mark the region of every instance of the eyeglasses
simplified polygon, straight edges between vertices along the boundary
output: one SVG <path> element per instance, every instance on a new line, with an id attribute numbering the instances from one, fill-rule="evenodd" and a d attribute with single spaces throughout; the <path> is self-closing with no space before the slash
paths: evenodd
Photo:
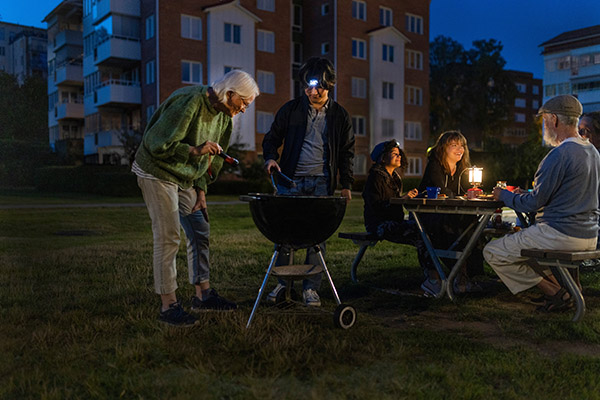
<path id="1" fill-rule="evenodd" d="M 249 107 L 251 102 L 246 101 L 244 98 L 237 93 L 235 93 L 241 101 L 242 104 L 241 109 L 242 107 L 244 111 L 245 110 Z"/>

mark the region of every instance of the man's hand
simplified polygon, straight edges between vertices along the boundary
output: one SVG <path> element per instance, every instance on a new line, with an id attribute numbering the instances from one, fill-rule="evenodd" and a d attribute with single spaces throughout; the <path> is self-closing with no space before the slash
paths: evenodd
<path id="1" fill-rule="evenodd" d="M 412 198 L 411 199 L 415 197 L 419 194 L 418 190 L 415 188 L 413 188 L 413 189 L 408 192 L 407 192 L 406 196 L 408 196 L 408 198 Z"/>
<path id="2" fill-rule="evenodd" d="M 193 208 L 192 209 L 192 213 L 193 213 L 199 210 L 201 211 L 206 221 L 209 222 L 209 218 L 208 217 L 206 200 L 205 196 L 205 192 L 202 190 L 197 189 L 196 191 L 197 193 L 197 197 L 196 202 Z"/>
<path id="3" fill-rule="evenodd" d="M 503 189 L 499 187 L 494 187 L 492 194 L 493 194 L 494 198 L 494 200 L 499 201 L 500 199 L 500 193 L 505 189 Z"/>
<path id="4" fill-rule="evenodd" d="M 279 166 L 275 160 L 270 159 L 265 162 L 264 167 L 265 171 L 270 175 L 277 171 L 281 172 L 281 170 Z"/>
<path id="5" fill-rule="evenodd" d="M 222 147 L 218 143 L 207 141 L 198 146 L 190 146 L 190 155 L 196 157 L 207 154 L 216 155 L 223 151 Z"/>
<path id="6" fill-rule="evenodd" d="M 341 196 L 345 198 L 346 198 L 346 202 L 349 203 L 352 198 L 350 189 L 342 189 L 341 192 Z"/>

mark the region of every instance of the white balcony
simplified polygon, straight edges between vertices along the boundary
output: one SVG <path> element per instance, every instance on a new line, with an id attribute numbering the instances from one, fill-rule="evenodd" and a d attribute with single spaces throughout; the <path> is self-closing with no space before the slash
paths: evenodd
<path id="1" fill-rule="evenodd" d="M 55 73 L 55 85 L 83 85 L 83 66 L 81 65 L 66 64 L 56 68 Z"/>
<path id="2" fill-rule="evenodd" d="M 102 83 L 104 85 L 97 88 L 94 93 L 94 104 L 96 107 L 109 106 L 141 105 L 141 90 L 139 83 L 119 80 L 111 80 Z"/>
<path id="3" fill-rule="evenodd" d="M 81 103 L 64 103 L 58 104 L 55 108 L 55 117 L 57 121 L 68 119 L 84 119 L 84 105 Z"/>
<path id="4" fill-rule="evenodd" d="M 81 31 L 65 30 L 60 32 L 55 36 L 54 41 L 54 53 L 65 45 L 83 47 L 83 34 Z"/>
<path id="5" fill-rule="evenodd" d="M 114 36 L 98 45 L 94 50 L 94 65 L 99 66 L 99 65 L 108 66 L 114 65 L 116 66 L 125 67 L 129 64 L 135 63 L 141 61 L 141 45 L 139 39 L 116 37 Z"/>
<path id="6" fill-rule="evenodd" d="M 93 8 L 93 19 L 94 23 L 100 21 L 111 13 L 137 17 L 140 17 L 140 0 L 99 0 Z"/>

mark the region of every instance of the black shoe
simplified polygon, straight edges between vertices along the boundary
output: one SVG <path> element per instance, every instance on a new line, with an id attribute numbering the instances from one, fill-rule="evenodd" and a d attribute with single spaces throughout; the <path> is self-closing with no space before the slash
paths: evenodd
<path id="1" fill-rule="evenodd" d="M 170 304 L 168 309 L 160 312 L 159 318 L 158 318 L 160 322 L 174 326 L 183 327 L 190 327 L 196 324 L 199 321 L 193 316 L 184 311 L 183 307 L 177 302 L 174 303 Z"/>
<path id="2" fill-rule="evenodd" d="M 192 304 L 191 309 L 192 312 L 219 311 L 232 311 L 237 309 L 237 305 L 233 302 L 227 300 L 219 295 L 214 289 L 210 289 L 208 298 L 204 301 L 196 296 L 192 296 L 191 300 Z"/>

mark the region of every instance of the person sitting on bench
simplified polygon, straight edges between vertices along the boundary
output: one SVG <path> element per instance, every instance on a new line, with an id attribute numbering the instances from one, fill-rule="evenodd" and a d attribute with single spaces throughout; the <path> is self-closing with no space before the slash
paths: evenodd
<path id="1" fill-rule="evenodd" d="M 532 192 L 520 191 L 511 192 L 497 187 L 493 192 L 495 200 L 501 200 L 509 207 L 521 212 L 537 212 L 534 225 L 513 234 L 488 243 L 484 249 L 484 257 L 510 291 L 515 294 L 536 286 L 545 294 L 545 303 L 537 309 L 544 312 L 558 311 L 570 305 L 570 296 L 548 269 L 540 273 L 527 263 L 528 258 L 521 256 L 521 249 L 568 250 L 572 251 L 595 250 L 597 241 L 598 223 L 600 156 L 592 144 L 577 133 L 578 117 L 582 114 L 582 104 L 572 95 L 560 95 L 549 100 L 540 108 L 539 113 L 543 119 L 545 143 L 555 146 L 540 163 L 534 179 L 534 188 Z"/>
<path id="2" fill-rule="evenodd" d="M 364 202 L 364 221 L 367 232 L 376 235 L 380 238 L 391 242 L 411 245 L 416 247 L 421 265 L 425 268 L 435 269 L 416 225 L 414 221 L 405 220 L 403 209 L 390 206 L 390 198 L 414 198 L 419 194 L 416 188 L 409 190 L 406 194 L 402 195 L 403 186 L 400 172 L 406 169 L 408 163 L 405 155 L 396 139 L 376 144 L 371 154 L 371 158 L 375 163 L 369 171 L 362 195 Z"/>

